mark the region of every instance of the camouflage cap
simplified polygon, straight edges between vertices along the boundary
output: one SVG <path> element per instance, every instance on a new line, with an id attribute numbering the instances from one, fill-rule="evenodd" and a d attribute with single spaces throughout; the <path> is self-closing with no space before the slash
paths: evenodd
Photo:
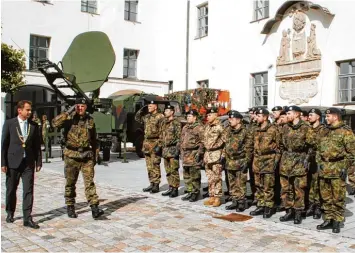
<path id="1" fill-rule="evenodd" d="M 269 115 L 269 111 L 268 110 L 264 108 L 261 108 L 257 110 L 256 113 L 257 114 Z"/>
<path id="2" fill-rule="evenodd" d="M 171 104 L 167 104 L 164 109 L 164 110 L 167 109 L 175 110 L 174 106 L 170 105 Z"/>
<path id="3" fill-rule="evenodd" d="M 232 110 L 228 112 L 229 119 L 230 118 L 237 118 L 242 119 L 243 117 L 239 112 L 235 110 Z"/>
<path id="4" fill-rule="evenodd" d="M 309 113 L 314 113 L 320 116 L 322 116 L 322 112 L 318 109 L 317 108 L 313 108 L 307 113 L 311 114 Z"/>
<path id="5" fill-rule="evenodd" d="M 75 100 L 75 104 L 86 104 L 87 105 L 88 104 L 86 100 L 87 99 L 82 98 L 78 98 Z"/>
<path id="6" fill-rule="evenodd" d="M 287 110 L 288 111 L 293 111 L 300 112 L 301 114 L 302 111 L 300 107 L 296 106 L 289 106 Z"/>
<path id="7" fill-rule="evenodd" d="M 198 116 L 199 114 L 197 110 L 193 109 L 190 110 L 185 114 L 190 115 Z"/>
<path id="8" fill-rule="evenodd" d="M 301 113 L 302 116 L 307 117 L 309 116 L 309 113 L 307 111 L 303 110 Z"/>
<path id="9" fill-rule="evenodd" d="M 272 108 L 272 111 L 280 111 L 284 109 L 280 106 L 276 106 Z"/>
<path id="10" fill-rule="evenodd" d="M 207 109 L 207 114 L 214 113 L 218 113 L 218 109 L 214 107 Z"/>
<path id="11" fill-rule="evenodd" d="M 325 112 L 325 114 L 336 114 L 341 115 L 342 113 L 342 112 L 339 108 L 331 107 L 333 108 L 328 108 Z"/>

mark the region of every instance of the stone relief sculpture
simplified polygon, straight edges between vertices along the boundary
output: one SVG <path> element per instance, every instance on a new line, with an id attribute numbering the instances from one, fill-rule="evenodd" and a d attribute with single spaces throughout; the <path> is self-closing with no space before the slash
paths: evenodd
<path id="1" fill-rule="evenodd" d="M 306 23 L 306 18 L 305 14 L 299 11 L 296 11 L 294 16 L 293 23 L 293 28 L 295 32 L 293 34 L 292 45 L 292 49 L 293 57 L 297 60 L 301 60 L 306 50 L 306 37 L 304 28 Z"/>
<path id="2" fill-rule="evenodd" d="M 315 32 L 316 26 L 315 24 L 311 24 L 311 28 L 310 35 L 307 40 L 307 54 L 306 58 L 309 59 L 320 59 L 321 55 L 321 53 L 319 49 L 317 48 L 316 41 L 316 34 Z"/>
<path id="3" fill-rule="evenodd" d="M 290 61 L 290 52 L 289 54 L 290 48 L 290 43 L 291 39 L 289 37 L 289 33 L 290 35 L 291 31 L 289 28 L 286 32 L 286 30 L 283 31 L 283 36 L 281 42 L 279 56 L 277 62 L 278 60 L 278 64 L 286 63 Z"/>

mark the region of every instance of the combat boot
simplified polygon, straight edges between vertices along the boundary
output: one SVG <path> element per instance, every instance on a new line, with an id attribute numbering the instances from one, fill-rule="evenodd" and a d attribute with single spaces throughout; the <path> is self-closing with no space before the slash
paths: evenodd
<path id="1" fill-rule="evenodd" d="M 290 208 L 288 209 L 286 209 L 286 214 L 284 216 L 280 217 L 280 221 L 283 222 L 289 221 L 293 219 L 294 217 L 294 209 Z"/>
<path id="2" fill-rule="evenodd" d="M 254 216 L 261 215 L 264 213 L 264 208 L 265 207 L 262 206 L 258 207 L 254 210 L 250 212 L 250 215 Z"/>
<path id="3" fill-rule="evenodd" d="M 143 192 L 150 192 L 153 186 L 153 183 L 152 183 L 148 186 L 149 187 L 143 188 Z"/>
<path id="4" fill-rule="evenodd" d="M 157 184 L 153 183 L 152 190 L 151 188 L 150 193 L 158 193 L 159 191 L 159 184 Z"/>
<path id="5" fill-rule="evenodd" d="M 317 230 L 322 230 L 329 229 L 333 227 L 333 220 L 325 220 L 322 224 L 318 225 L 317 225 L 316 229 L 317 227 Z"/>
<path id="6" fill-rule="evenodd" d="M 69 218 L 77 218 L 77 215 L 75 211 L 75 206 L 73 205 L 68 205 L 67 208 L 67 214 Z"/>
<path id="7" fill-rule="evenodd" d="M 214 201 L 212 205 L 214 207 L 219 207 L 221 204 L 221 198 L 220 197 L 216 197 L 215 196 Z"/>
<path id="8" fill-rule="evenodd" d="M 355 188 L 351 188 L 349 192 L 349 195 L 355 195 Z"/>
<path id="9" fill-rule="evenodd" d="M 314 215 L 315 205 L 314 203 L 310 203 L 307 210 L 306 209 L 306 213 L 305 216 L 307 217 L 312 216 Z"/>
<path id="10" fill-rule="evenodd" d="M 176 188 L 172 187 L 172 190 L 169 196 L 170 198 L 174 198 L 178 196 L 178 188 Z"/>
<path id="11" fill-rule="evenodd" d="M 166 191 L 162 193 L 162 196 L 169 196 L 171 194 L 172 190 L 173 190 L 171 186 L 168 187 L 170 188 Z"/>
<path id="12" fill-rule="evenodd" d="M 233 198 L 232 202 L 233 203 L 225 207 L 226 210 L 233 210 L 237 208 L 238 206 L 238 201 L 234 199 Z"/>
<path id="13" fill-rule="evenodd" d="M 92 216 L 94 219 L 99 217 L 104 214 L 104 211 L 102 209 L 98 208 L 98 205 L 96 204 L 94 205 L 92 205 L 90 206 L 92 211 Z"/>
<path id="14" fill-rule="evenodd" d="M 239 199 L 238 204 L 236 211 L 241 212 L 242 212 L 247 209 L 249 208 L 248 201 L 246 200 L 240 200 Z"/>
<path id="15" fill-rule="evenodd" d="M 204 203 L 203 204 L 207 206 L 209 206 L 213 204 L 214 202 L 214 197 L 210 197 L 208 200 L 204 201 Z"/>
<path id="16" fill-rule="evenodd" d="M 283 205 L 284 204 L 281 204 L 276 207 L 276 212 L 281 212 L 285 211 L 285 209 Z"/>
<path id="17" fill-rule="evenodd" d="M 340 222 L 338 221 L 333 221 L 332 232 L 335 233 L 340 233 Z"/>
<path id="18" fill-rule="evenodd" d="M 316 203 L 315 208 L 313 215 L 313 219 L 320 219 L 322 215 L 321 208 L 320 210 L 320 206 L 321 205 L 317 204 Z"/>
<path id="19" fill-rule="evenodd" d="M 295 211 L 294 224 L 301 224 L 302 222 L 302 210 L 297 210 Z"/>
<path id="20" fill-rule="evenodd" d="M 270 218 L 273 214 L 273 208 L 267 207 L 265 207 L 264 211 L 263 218 Z"/>
<path id="21" fill-rule="evenodd" d="M 186 201 L 190 199 L 192 195 L 192 193 L 188 193 L 188 194 L 182 197 L 181 200 Z"/>
<path id="22" fill-rule="evenodd" d="M 189 201 L 190 202 L 196 202 L 198 200 L 199 194 L 197 193 L 192 193 L 190 198 Z"/>

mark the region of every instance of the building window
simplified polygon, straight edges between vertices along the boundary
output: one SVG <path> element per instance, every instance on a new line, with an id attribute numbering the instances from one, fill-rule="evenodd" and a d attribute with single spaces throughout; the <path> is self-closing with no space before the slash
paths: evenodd
<path id="1" fill-rule="evenodd" d="M 134 0 L 126 0 L 125 3 L 125 10 L 124 19 L 126 20 L 133 21 L 137 21 L 138 3 L 138 1 Z"/>
<path id="2" fill-rule="evenodd" d="M 137 69 L 137 64 L 138 50 L 124 49 L 124 51 L 123 76 L 125 78 L 135 78 L 138 76 L 136 75 Z"/>
<path id="3" fill-rule="evenodd" d="M 97 14 L 97 0 L 81 0 L 81 11 L 84 12 L 90 13 L 93 14 Z"/>
<path id="4" fill-rule="evenodd" d="M 208 6 L 207 4 L 199 7 L 198 8 L 198 26 L 197 37 L 200 38 L 208 35 Z"/>
<path id="5" fill-rule="evenodd" d="M 252 95 L 253 93 L 252 102 L 252 106 L 267 106 L 268 98 L 268 74 L 269 73 L 266 72 L 262 73 L 252 74 Z"/>
<path id="6" fill-rule="evenodd" d="M 340 103 L 344 103 L 355 102 L 355 59 L 352 60 L 338 63 L 339 70 L 338 71 L 339 74 L 338 79 L 338 102 Z"/>
<path id="7" fill-rule="evenodd" d="M 254 9 L 253 20 L 255 21 L 270 17 L 269 16 L 269 0 L 255 0 L 253 3 L 254 6 L 253 11 Z"/>
<path id="8" fill-rule="evenodd" d="M 209 80 L 200 80 L 202 81 L 197 81 L 197 88 L 208 88 L 209 86 Z"/>
<path id="9" fill-rule="evenodd" d="M 30 42 L 29 63 L 29 69 L 31 70 L 37 68 L 38 61 L 48 59 L 48 54 L 50 42 L 50 38 L 48 37 L 34 35 L 30 35 Z"/>

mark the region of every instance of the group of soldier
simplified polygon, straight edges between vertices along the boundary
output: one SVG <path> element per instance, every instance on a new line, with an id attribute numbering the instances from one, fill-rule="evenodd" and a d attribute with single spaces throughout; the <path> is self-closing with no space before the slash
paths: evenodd
<path id="1" fill-rule="evenodd" d="M 179 165 L 181 158 L 186 194 L 181 200 L 193 202 L 197 201 L 200 195 L 201 181 L 201 169 L 204 169 L 208 180 L 208 193 L 203 196 L 209 196 L 204 205 L 216 207 L 221 205 L 223 193 L 222 188 L 222 172 L 225 171 L 228 190 L 228 200 L 233 202 L 225 208 L 229 210 L 243 211 L 251 206 L 247 198 L 247 180 L 251 186 L 253 202 L 257 208 L 249 213 L 253 216 L 260 215 L 269 219 L 277 210 L 286 212 L 279 220 L 283 222 L 293 220 L 295 224 L 301 224 L 304 216 L 311 216 L 315 219 L 320 219 L 323 213 L 324 222 L 317 226 L 318 230 L 331 229 L 335 233 L 339 233 L 344 220 L 347 177 L 351 187 L 350 196 L 355 192 L 355 137 L 352 131 L 342 120 L 342 112 L 337 108 L 330 108 L 325 111 L 326 124 L 321 123 L 322 112 L 315 107 L 307 113 L 297 106 L 280 107 L 276 105 L 272 110 L 273 122 L 270 121 L 270 112 L 264 108 L 251 108 L 249 112 L 250 122 L 246 125 L 241 113 L 232 109 L 228 114 L 229 125 L 225 128 L 219 119 L 217 108 L 207 109 L 207 123 L 203 124 L 198 119 L 199 113 L 195 110 L 188 110 L 186 118 L 187 122 L 181 130 L 181 122 L 174 116 L 175 108 L 169 104 L 165 106 L 164 115 L 158 111 L 157 101 L 150 101 L 147 114 L 143 114 L 143 107 L 136 115 L 136 120 L 145 125 L 145 136 L 143 147 L 150 184 L 143 192 L 158 193 L 161 180 L 160 162 L 163 157 L 169 189 L 161 194 L 164 196 L 177 197 L 180 184 Z"/>

